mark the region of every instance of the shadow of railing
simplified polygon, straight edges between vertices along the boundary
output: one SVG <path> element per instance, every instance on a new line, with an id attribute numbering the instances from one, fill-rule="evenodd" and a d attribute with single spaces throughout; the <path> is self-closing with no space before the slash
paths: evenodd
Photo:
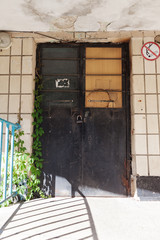
<path id="1" fill-rule="evenodd" d="M 37 199 L 32 201 L 26 202 L 20 206 L 19 210 L 15 214 L 5 227 L 2 234 L 0 239 L 3 240 L 13 239 L 20 240 L 32 239 L 45 240 L 53 239 L 78 240 L 86 239 L 98 240 L 98 238 L 95 227 L 94 222 L 90 208 L 86 198 L 80 197 L 75 198 L 59 198 Z"/>

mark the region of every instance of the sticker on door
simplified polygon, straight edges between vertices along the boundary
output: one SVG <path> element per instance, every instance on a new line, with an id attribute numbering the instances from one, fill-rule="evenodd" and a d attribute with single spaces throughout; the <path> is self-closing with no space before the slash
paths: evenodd
<path id="1" fill-rule="evenodd" d="M 62 79 L 57 79 L 55 80 L 56 88 L 69 88 L 70 86 L 70 80 L 66 78 Z"/>

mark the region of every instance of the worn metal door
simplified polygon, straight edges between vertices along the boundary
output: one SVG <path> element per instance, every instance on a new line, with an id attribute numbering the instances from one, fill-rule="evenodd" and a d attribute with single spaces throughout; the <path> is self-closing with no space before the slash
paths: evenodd
<path id="1" fill-rule="evenodd" d="M 73 196 L 81 194 L 87 196 L 104 196 L 127 195 L 129 187 L 128 181 L 129 177 L 127 170 L 127 162 L 129 151 L 129 137 L 128 139 L 129 119 L 128 85 L 127 72 L 127 47 L 125 44 L 119 45 L 90 45 L 72 44 L 68 45 L 50 44 L 40 44 L 37 51 L 37 67 L 39 72 L 42 76 L 43 90 L 42 89 L 43 99 L 42 107 L 44 120 L 43 125 L 45 133 L 42 139 L 42 145 L 44 162 L 41 183 L 42 189 L 47 195 L 58 196 Z"/>

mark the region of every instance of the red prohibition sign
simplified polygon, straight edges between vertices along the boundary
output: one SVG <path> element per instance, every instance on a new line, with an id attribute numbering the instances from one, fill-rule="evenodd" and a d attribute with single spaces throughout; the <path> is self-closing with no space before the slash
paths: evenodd
<path id="1" fill-rule="evenodd" d="M 160 49 L 159 45 L 154 42 L 148 42 L 144 44 L 141 49 L 141 53 L 143 57 L 147 60 L 152 61 L 156 60 L 160 55 Z"/>

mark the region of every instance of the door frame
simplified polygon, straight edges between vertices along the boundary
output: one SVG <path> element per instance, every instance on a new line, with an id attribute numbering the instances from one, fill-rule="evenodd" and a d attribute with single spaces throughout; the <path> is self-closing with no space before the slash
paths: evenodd
<path id="1" fill-rule="evenodd" d="M 122 85 L 123 83 L 122 90 L 125 85 L 125 92 L 122 99 L 122 107 L 125 107 L 126 130 L 126 158 L 124 161 L 124 174 L 122 177 L 122 182 L 123 184 L 126 188 L 127 196 L 131 196 L 131 176 L 132 172 L 131 163 L 132 159 L 131 158 L 131 121 L 130 100 L 130 70 L 129 49 L 129 44 L 128 42 L 124 43 L 92 43 L 86 42 L 88 43 L 79 42 L 81 43 L 71 42 L 68 42 L 64 43 L 41 43 L 37 44 L 36 59 L 36 75 L 38 76 L 42 76 L 40 58 L 41 60 L 41 49 L 44 47 L 58 47 L 63 48 L 68 47 L 72 48 L 77 47 L 81 47 L 80 54 L 80 67 L 81 69 L 80 74 L 81 74 L 80 78 L 80 82 L 83 92 L 83 97 L 82 95 L 83 101 L 80 102 L 84 102 L 85 98 L 85 90 L 84 92 L 85 82 L 85 49 L 87 47 L 107 47 L 122 48 Z"/>

